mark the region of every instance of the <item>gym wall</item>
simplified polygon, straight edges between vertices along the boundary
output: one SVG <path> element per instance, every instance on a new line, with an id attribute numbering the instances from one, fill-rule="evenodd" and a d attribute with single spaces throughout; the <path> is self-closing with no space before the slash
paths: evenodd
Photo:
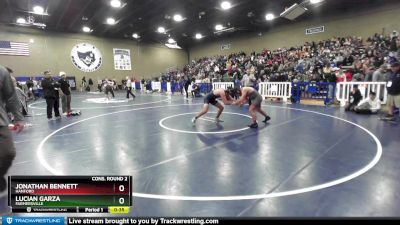
<path id="1" fill-rule="evenodd" d="M 14 70 L 14 75 L 19 76 L 26 75 L 31 76 L 40 75 L 44 70 L 49 70 L 58 75 L 59 71 L 65 71 L 68 75 L 72 75 L 76 76 L 78 85 L 82 77 L 86 76 L 87 81 L 91 77 L 96 84 L 97 79 L 110 78 L 116 78 L 118 82 L 127 76 L 133 76 L 137 78 L 146 78 L 159 76 L 161 72 L 165 72 L 169 68 L 176 67 L 181 68 L 188 63 L 188 59 L 187 52 L 183 50 L 170 49 L 160 44 L 140 44 L 134 40 L 114 39 L 110 39 L 100 38 L 85 34 L 72 34 L 48 32 L 38 29 L 25 28 L 13 26 L 0 26 L 0 40 L 22 42 L 29 42 L 30 38 L 35 41 L 29 45 L 30 52 L 30 56 L 8 56 L 0 55 L 0 65 L 8 66 Z M 86 73 L 76 68 L 71 61 L 70 55 L 72 47 L 80 43 L 88 43 L 93 45 L 100 50 L 103 60 L 101 67 L 96 71 Z M 130 49 L 132 66 L 132 71 L 122 71 L 114 69 L 113 48 Z"/>

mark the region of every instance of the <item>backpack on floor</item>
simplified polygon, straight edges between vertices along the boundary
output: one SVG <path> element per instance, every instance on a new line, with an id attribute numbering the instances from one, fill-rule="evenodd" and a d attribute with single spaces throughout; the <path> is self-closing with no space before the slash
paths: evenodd
<path id="1" fill-rule="evenodd" d="M 79 110 L 75 110 L 70 112 L 66 115 L 69 116 L 80 116 L 81 115 L 81 111 Z"/>

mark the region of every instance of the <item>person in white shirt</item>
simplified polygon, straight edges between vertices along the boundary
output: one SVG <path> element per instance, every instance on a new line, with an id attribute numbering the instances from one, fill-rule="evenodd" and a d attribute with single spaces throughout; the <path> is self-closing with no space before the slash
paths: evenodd
<path id="1" fill-rule="evenodd" d="M 362 114 L 374 114 L 378 112 L 381 108 L 381 101 L 377 98 L 376 97 L 376 93 L 374 92 L 370 92 L 370 94 L 369 98 L 367 98 L 359 102 L 359 104 L 355 107 L 354 111 L 357 113 Z"/>
<path id="2" fill-rule="evenodd" d="M 132 83 L 131 78 L 127 77 L 126 76 L 126 81 L 127 95 L 126 94 L 127 98 L 128 99 L 129 99 L 129 95 L 132 95 L 133 99 L 136 97 L 132 92 Z"/>
<path id="3" fill-rule="evenodd" d="M 101 92 L 102 92 L 102 88 L 103 82 L 101 79 L 98 79 L 98 91 Z"/>
<path id="4" fill-rule="evenodd" d="M 115 97 L 113 89 L 113 82 L 111 80 L 107 79 L 104 82 L 104 88 L 107 99 L 110 100 L 109 95 L 110 92 L 112 96 L 112 98 L 116 98 Z"/>
<path id="5" fill-rule="evenodd" d="M 244 75 L 245 76 L 243 76 L 241 81 L 242 87 L 246 87 L 251 86 L 250 83 L 250 78 L 247 74 L 246 72 Z"/>

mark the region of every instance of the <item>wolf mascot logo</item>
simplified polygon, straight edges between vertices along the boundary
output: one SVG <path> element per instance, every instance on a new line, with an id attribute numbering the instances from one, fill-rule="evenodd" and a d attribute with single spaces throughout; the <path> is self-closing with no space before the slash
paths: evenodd
<path id="1" fill-rule="evenodd" d="M 89 51 L 90 52 L 81 53 L 83 52 L 77 52 L 79 58 L 86 66 L 90 67 L 95 61 L 95 56 L 93 52 Z"/>
<path id="2" fill-rule="evenodd" d="M 71 60 L 74 65 L 80 70 L 84 72 L 91 72 L 95 71 L 101 66 L 102 62 L 102 55 L 100 51 L 93 45 L 86 43 L 82 43 L 73 47 L 71 51 Z"/>

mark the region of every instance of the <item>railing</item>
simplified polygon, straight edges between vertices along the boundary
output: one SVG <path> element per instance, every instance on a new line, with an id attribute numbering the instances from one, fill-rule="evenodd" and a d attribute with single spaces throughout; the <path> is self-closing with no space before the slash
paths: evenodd
<path id="1" fill-rule="evenodd" d="M 382 100 L 382 104 L 386 104 L 387 100 L 387 95 L 386 82 L 339 82 L 334 86 L 335 83 L 311 82 L 301 82 L 297 83 L 283 82 L 266 82 L 258 84 L 260 94 L 264 98 L 268 97 L 273 98 L 282 98 L 284 102 L 288 101 L 292 96 L 294 102 L 300 102 L 301 99 L 309 98 L 316 99 L 323 99 L 326 104 L 333 101 L 334 95 L 343 107 L 349 99 L 349 96 L 355 85 L 357 85 L 363 97 L 363 99 L 368 98 L 371 91 L 375 92 L 378 99 Z M 177 82 L 153 82 L 151 82 L 151 89 L 169 94 L 180 91 L 183 86 L 184 85 Z M 205 94 L 213 90 L 222 88 L 224 89 L 235 86 L 233 82 L 224 82 L 202 83 L 198 81 L 196 82 L 200 87 L 200 92 Z M 136 90 L 146 91 L 146 84 L 144 85 L 139 82 L 135 82 L 134 86 Z M 189 86 L 189 93 L 191 89 L 191 86 Z"/>
<path id="2" fill-rule="evenodd" d="M 372 91 L 376 93 L 376 97 L 382 101 L 382 104 L 386 104 L 387 99 L 387 95 L 386 82 L 341 82 L 336 84 L 336 99 L 340 102 L 341 106 L 344 106 L 349 99 L 349 97 L 350 93 L 354 90 L 354 86 L 357 85 L 363 97 L 363 99 L 368 98 L 369 98 L 370 92 Z"/>
<path id="3" fill-rule="evenodd" d="M 152 89 L 153 91 L 156 90 L 161 91 L 161 82 L 156 82 L 152 81 L 151 84 Z"/>
<path id="4" fill-rule="evenodd" d="M 213 84 L 212 82 L 213 88 L 213 90 L 222 89 L 220 88 L 224 89 L 228 89 L 226 88 L 231 87 L 233 88 L 234 87 L 234 83 L 232 82 L 214 82 Z"/>
<path id="5" fill-rule="evenodd" d="M 259 89 L 258 91 L 263 98 L 269 97 L 272 98 L 282 98 L 285 103 L 289 98 L 290 98 L 291 94 L 292 87 L 290 82 L 267 82 L 263 83 L 259 83 Z"/>

